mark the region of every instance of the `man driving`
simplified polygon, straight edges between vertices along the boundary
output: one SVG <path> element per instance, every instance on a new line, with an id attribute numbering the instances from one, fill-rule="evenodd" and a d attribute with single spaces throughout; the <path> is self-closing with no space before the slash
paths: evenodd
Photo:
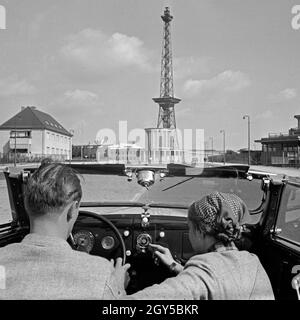
<path id="1" fill-rule="evenodd" d="M 75 172 L 70 167 L 56 163 L 44 163 L 31 176 L 24 191 L 24 204 L 30 220 L 30 232 L 21 243 L 14 243 L 0 249 L 0 265 L 4 267 L 6 272 L 6 290 L 0 290 L 0 299 L 117 299 L 126 294 L 125 289 L 126 275 L 130 265 L 122 266 L 122 259 L 118 258 L 115 264 L 103 258 L 90 255 L 86 253 L 73 250 L 66 240 L 69 236 L 78 215 L 82 192 L 80 180 Z"/>

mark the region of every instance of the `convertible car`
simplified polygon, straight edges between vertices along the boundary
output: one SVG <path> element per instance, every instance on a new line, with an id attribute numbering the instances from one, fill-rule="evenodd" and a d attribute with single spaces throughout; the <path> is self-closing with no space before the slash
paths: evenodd
<path id="1" fill-rule="evenodd" d="M 80 173 L 83 187 L 83 199 L 78 219 L 68 240 L 73 249 L 84 251 L 88 254 L 100 256 L 110 259 L 120 256 L 131 264 L 130 275 L 131 279 L 127 290 L 128 295 L 153 284 L 159 283 L 171 275 L 167 269 L 155 259 L 148 243 L 158 243 L 169 248 L 175 259 L 184 264 L 194 254 L 188 238 L 187 209 L 192 202 L 213 191 L 235 193 L 244 200 L 251 212 L 252 220 L 251 224 L 243 226 L 243 236 L 236 244 L 241 250 L 245 249 L 256 254 L 260 259 L 271 281 L 276 299 L 285 300 L 295 300 L 299 298 L 300 246 L 300 179 L 285 176 L 250 170 L 248 166 L 227 166 L 199 168 L 180 165 L 154 166 L 126 166 L 122 164 L 90 164 L 69 164 Z M 6 169 L 4 173 L 6 179 L 12 216 L 12 221 L 0 226 L 0 246 L 19 241 L 29 232 L 29 221 L 23 204 L 23 188 L 34 168 L 19 170 Z"/>

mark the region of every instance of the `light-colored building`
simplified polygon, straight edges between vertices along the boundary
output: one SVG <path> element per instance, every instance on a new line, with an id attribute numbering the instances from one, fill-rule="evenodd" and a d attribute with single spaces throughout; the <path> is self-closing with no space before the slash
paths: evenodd
<path id="1" fill-rule="evenodd" d="M 147 140 L 148 162 L 154 164 L 180 163 L 184 163 L 184 155 L 183 151 L 179 147 L 178 138 L 175 130 L 170 128 L 145 128 Z"/>
<path id="2" fill-rule="evenodd" d="M 172 163 L 183 164 L 181 163 L 200 165 L 204 163 L 204 156 L 205 154 L 203 142 L 204 140 L 204 136 L 199 140 L 201 149 L 197 149 L 187 148 L 184 144 L 183 137 L 180 130 L 169 128 L 145 128 L 146 134 L 146 143 L 147 155 L 148 163 L 155 164 L 165 164 Z"/>
<path id="3" fill-rule="evenodd" d="M 103 145 L 98 147 L 97 152 L 97 161 L 101 162 L 110 163 L 116 163 L 137 164 L 142 164 L 147 163 L 147 158 L 145 149 L 142 148 L 138 145 L 134 143 L 119 143 L 121 144 Z"/>
<path id="4" fill-rule="evenodd" d="M 0 150 L 2 149 L 4 156 L 14 155 L 15 153 L 19 156 L 34 157 L 49 157 L 61 160 L 68 160 L 72 158 L 72 134 L 66 130 L 63 126 L 50 115 L 38 110 L 34 107 L 22 107 L 21 111 L 0 126 L 1 141 Z"/>

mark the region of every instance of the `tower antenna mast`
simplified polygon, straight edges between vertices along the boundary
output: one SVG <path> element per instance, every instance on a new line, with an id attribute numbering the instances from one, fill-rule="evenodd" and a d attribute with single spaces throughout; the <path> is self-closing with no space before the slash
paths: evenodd
<path id="1" fill-rule="evenodd" d="M 169 7 L 166 7 L 164 11 L 164 15 L 161 17 L 164 23 L 163 30 L 163 43 L 162 47 L 161 68 L 160 91 L 160 98 L 153 98 L 154 102 L 156 102 L 159 106 L 159 113 L 158 117 L 157 128 L 167 128 L 176 129 L 175 108 L 175 104 L 179 103 L 181 100 L 174 97 L 173 74 L 172 56 L 171 33 L 171 22 L 173 17 L 170 13 Z"/>

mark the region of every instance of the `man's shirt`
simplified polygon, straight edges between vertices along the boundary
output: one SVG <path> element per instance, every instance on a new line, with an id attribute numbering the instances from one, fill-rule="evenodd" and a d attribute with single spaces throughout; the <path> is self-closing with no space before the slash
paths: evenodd
<path id="1" fill-rule="evenodd" d="M 114 275 L 114 268 L 108 260 L 82 252 L 74 251 L 66 241 L 60 238 L 43 236 L 32 233 L 26 236 L 21 243 L 10 244 L 5 247 L 0 249 L 0 265 L 5 268 L 6 281 L 6 289 L 0 289 L 0 299 L 41 299 L 45 300 L 52 299 L 116 299 L 125 294 L 122 284 L 117 284 Z"/>

